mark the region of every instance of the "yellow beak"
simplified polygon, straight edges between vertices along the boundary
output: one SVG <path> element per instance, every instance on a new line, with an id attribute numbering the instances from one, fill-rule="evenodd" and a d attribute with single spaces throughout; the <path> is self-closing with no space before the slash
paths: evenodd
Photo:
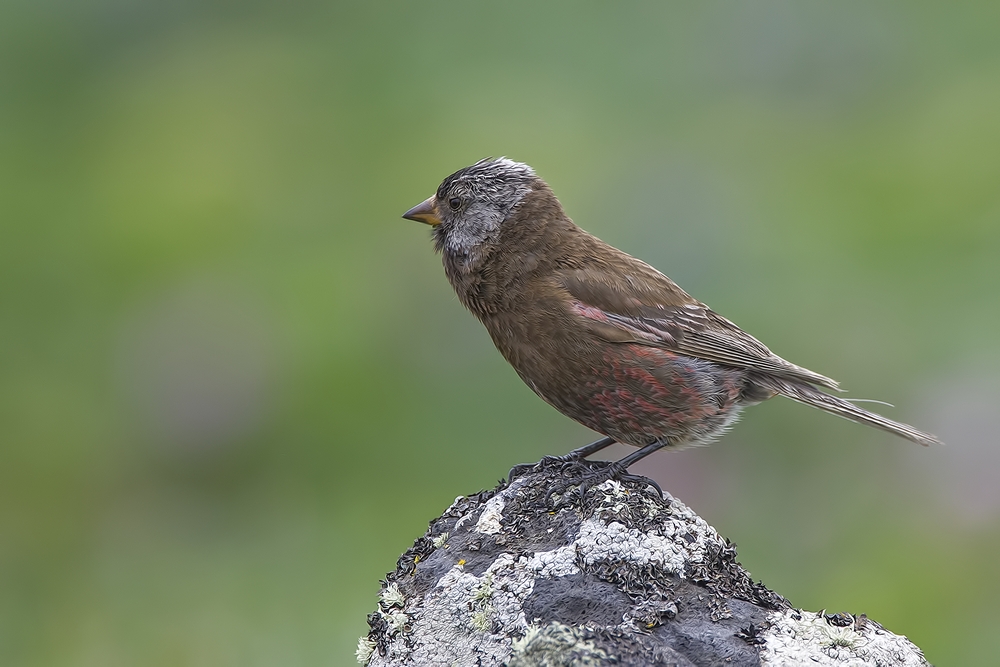
<path id="1" fill-rule="evenodd" d="M 441 221 L 438 215 L 438 211 L 435 196 L 432 196 L 423 202 L 412 208 L 402 215 L 403 218 L 424 223 L 433 226 L 441 224 Z"/>

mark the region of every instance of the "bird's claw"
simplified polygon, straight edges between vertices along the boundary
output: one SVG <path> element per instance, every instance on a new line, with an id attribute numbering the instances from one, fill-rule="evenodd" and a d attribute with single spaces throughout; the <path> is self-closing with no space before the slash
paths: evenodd
<path id="1" fill-rule="evenodd" d="M 627 474 L 623 474 L 615 478 L 621 481 L 625 481 L 637 483 L 647 486 L 651 486 L 657 493 L 661 500 L 664 496 L 662 490 L 656 481 L 648 477 L 639 475 Z"/>

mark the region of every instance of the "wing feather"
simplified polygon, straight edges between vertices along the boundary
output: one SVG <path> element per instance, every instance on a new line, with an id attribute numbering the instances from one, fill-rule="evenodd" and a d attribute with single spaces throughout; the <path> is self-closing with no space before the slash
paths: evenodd
<path id="1" fill-rule="evenodd" d="M 611 342 L 631 342 L 660 347 L 683 354 L 730 366 L 760 371 L 833 389 L 838 389 L 837 381 L 791 363 L 772 353 L 764 344 L 686 293 L 662 273 L 630 257 L 636 263 L 628 265 L 637 275 L 630 275 L 597 266 L 563 271 L 557 277 L 574 301 L 574 314 L 592 321 L 594 333 Z"/>

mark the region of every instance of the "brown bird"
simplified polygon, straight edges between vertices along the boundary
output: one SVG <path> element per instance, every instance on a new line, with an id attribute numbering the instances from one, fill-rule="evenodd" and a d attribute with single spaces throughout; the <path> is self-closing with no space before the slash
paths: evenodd
<path id="1" fill-rule="evenodd" d="M 464 305 L 484 324 L 498 349 L 533 392 L 564 414 L 606 437 L 561 458 L 578 460 L 617 441 L 641 448 L 617 462 L 613 472 L 621 475 L 629 465 L 662 447 L 675 448 L 712 441 L 734 422 L 742 408 L 781 395 L 856 422 L 879 428 L 923 445 L 941 442 L 934 436 L 860 408 L 819 388 L 838 389 L 836 381 L 784 360 L 743 330 L 689 295 L 664 274 L 575 226 L 547 184 L 528 166 L 505 158 L 482 160 L 447 177 L 432 197 L 406 212 L 402 217 L 432 225 L 436 249 L 442 253 L 446 275 Z"/>

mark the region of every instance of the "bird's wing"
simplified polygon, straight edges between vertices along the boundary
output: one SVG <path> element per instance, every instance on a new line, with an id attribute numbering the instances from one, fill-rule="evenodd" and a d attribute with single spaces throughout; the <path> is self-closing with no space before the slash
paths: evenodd
<path id="1" fill-rule="evenodd" d="M 793 364 L 772 353 L 764 344 L 686 293 L 668 278 L 652 267 L 630 257 L 628 261 L 614 267 L 592 266 L 560 271 L 557 276 L 558 283 L 571 295 L 574 314 L 584 319 L 592 332 L 604 339 L 613 342 L 631 342 L 660 347 L 686 355 L 730 366 L 755 370 L 836 389 L 836 381 Z M 621 271 L 626 266 L 628 273 Z"/>

